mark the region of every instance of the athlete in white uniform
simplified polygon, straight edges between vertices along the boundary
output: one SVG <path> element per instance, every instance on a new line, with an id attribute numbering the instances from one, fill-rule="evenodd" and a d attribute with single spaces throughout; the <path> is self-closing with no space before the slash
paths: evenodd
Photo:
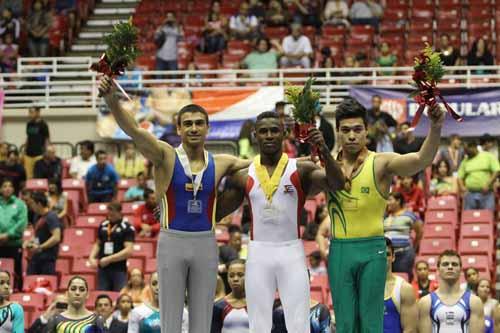
<path id="1" fill-rule="evenodd" d="M 438 257 L 439 288 L 434 292 L 420 299 L 419 304 L 419 332 L 448 333 L 480 333 L 484 332 L 484 318 L 482 301 L 468 290 L 464 291 L 460 286 L 459 278 L 461 273 L 462 267 L 460 256 L 454 250 L 446 250 Z"/>
<path id="2" fill-rule="evenodd" d="M 218 200 L 217 218 L 221 218 L 232 212 L 242 203 L 243 195 L 247 197 L 251 212 L 251 240 L 248 247 L 248 258 L 246 268 L 246 295 L 251 333 L 270 333 L 272 326 L 272 316 L 275 294 L 277 288 L 283 305 L 288 333 L 310 333 L 309 312 L 309 282 L 303 245 L 299 237 L 299 221 L 306 196 L 323 190 L 332 191 L 344 186 L 344 177 L 338 165 L 332 158 L 321 134 L 317 129 L 310 129 L 309 142 L 318 146 L 326 169 L 320 168 L 310 161 L 300 161 L 289 159 L 282 151 L 284 131 L 277 114 L 273 112 L 265 112 L 258 116 L 256 124 L 256 136 L 260 149 L 260 153 L 248 169 L 242 170 L 228 180 L 228 188 Z"/>

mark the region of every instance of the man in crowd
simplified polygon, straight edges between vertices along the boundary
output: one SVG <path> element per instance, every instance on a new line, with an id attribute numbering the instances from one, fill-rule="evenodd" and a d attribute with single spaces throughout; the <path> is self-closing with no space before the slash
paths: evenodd
<path id="1" fill-rule="evenodd" d="M 94 143 L 90 141 L 86 140 L 79 143 L 80 150 L 80 155 L 76 156 L 71 159 L 69 173 L 73 179 L 84 179 L 90 167 L 96 164 L 96 159 L 94 155 Z"/>
<path id="2" fill-rule="evenodd" d="M 349 13 L 349 16 L 353 25 L 359 24 L 362 25 L 368 24 L 377 27 L 379 20 L 383 14 L 383 9 L 380 4 L 373 0 L 357 0 L 352 3 Z"/>
<path id="3" fill-rule="evenodd" d="M 418 306 L 419 310 L 418 321 L 418 326 L 419 332 L 455 332 L 459 333 L 472 332 L 484 332 L 484 317 L 482 301 L 469 290 L 465 292 L 460 286 L 460 277 L 462 266 L 461 259 L 457 252 L 450 250 L 446 250 L 439 256 L 437 265 L 438 269 L 439 287 L 436 291 L 420 299 Z"/>
<path id="4" fill-rule="evenodd" d="M 412 284 L 417 300 L 425 296 L 434 291 L 438 288 L 438 284 L 436 280 L 429 280 L 429 264 L 423 260 L 418 260 L 415 266 L 416 275 L 416 279 L 413 280 Z"/>
<path id="5" fill-rule="evenodd" d="M 379 120 L 383 120 L 384 122 L 391 131 L 394 131 L 397 126 L 397 121 L 388 113 L 381 110 L 382 100 L 381 95 L 373 95 L 371 100 L 372 108 L 367 111 L 367 118 L 368 124 L 373 125 Z"/>
<path id="6" fill-rule="evenodd" d="M 1 184 L 0 191 L 0 251 L 1 257 L 14 259 L 14 287 L 19 290 L 22 290 L 22 241 L 23 233 L 27 225 L 27 208 L 24 202 L 14 195 L 14 189 L 12 181 L 8 179 L 4 179 Z"/>
<path id="7" fill-rule="evenodd" d="M 180 39 L 183 33 L 182 28 L 178 26 L 174 12 L 167 12 L 165 20 L 155 33 L 155 42 L 158 47 L 158 50 L 156 56 L 156 70 L 162 71 L 167 70 L 178 70 L 177 53 L 177 43 Z"/>
<path id="8" fill-rule="evenodd" d="M 477 209 L 488 209 L 494 212 L 495 206 L 495 196 L 493 192 L 493 185 L 500 170 L 499 162 L 490 152 L 479 152 L 477 148 L 477 144 L 474 140 L 467 143 L 465 149 L 467 156 L 461 163 L 458 171 L 459 183 L 464 195 L 464 210 Z"/>
<path id="9" fill-rule="evenodd" d="M 98 268 L 98 290 L 119 291 L 124 287 L 127 281 L 127 270 L 126 263 L 128 258 L 132 254 L 135 235 L 135 229 L 128 222 L 124 221 L 121 211 L 123 206 L 118 202 L 112 202 L 108 204 L 108 218 L 100 226 L 98 230 L 98 238 L 92 249 L 89 260 L 92 267 Z"/>
<path id="10" fill-rule="evenodd" d="M 156 196 L 153 190 L 146 188 L 143 195 L 144 203 L 139 206 L 135 211 L 135 228 L 138 236 L 143 237 L 152 238 L 156 237 L 160 229 L 160 222 L 157 217 L 155 210 L 157 207 Z"/>
<path id="11" fill-rule="evenodd" d="M 55 211 L 50 210 L 47 196 L 41 192 L 34 192 L 31 196 L 32 201 L 31 204 L 32 208 L 38 216 L 38 220 L 35 225 L 35 233 L 34 238 L 24 243 L 23 248 L 27 250 L 29 259 L 27 273 L 29 275 L 56 275 L 56 270 L 55 266 L 59 251 L 59 247 L 62 237 L 62 224 Z"/>
<path id="12" fill-rule="evenodd" d="M 85 178 L 89 202 L 111 202 L 117 193 L 117 186 L 119 179 L 119 177 L 112 165 L 107 162 L 107 153 L 102 150 L 96 151 L 96 155 L 97 164 L 94 165 L 89 169 Z"/>
<path id="13" fill-rule="evenodd" d="M 257 36 L 259 24 L 258 18 L 248 13 L 249 9 L 248 3 L 242 2 L 239 9 L 239 13 L 230 17 L 229 26 L 229 30 L 232 37 L 236 39 L 245 40 L 254 40 Z"/>
<path id="14" fill-rule="evenodd" d="M 33 178 L 33 171 L 35 163 L 40 159 L 41 159 L 46 147 L 49 143 L 50 139 L 49 129 L 47 124 L 41 117 L 39 107 L 31 107 L 29 110 L 29 115 L 30 119 L 27 124 L 26 129 L 27 138 L 25 144 L 24 165 L 28 179 Z"/>
<path id="15" fill-rule="evenodd" d="M 449 143 L 447 146 L 440 149 L 433 162 L 436 163 L 443 159 L 447 160 L 450 167 L 451 172 L 456 173 L 461 163 L 465 156 L 464 148 L 462 146 L 462 142 L 460 136 L 457 134 L 451 134 L 449 138 Z"/>
<path id="16" fill-rule="evenodd" d="M 394 151 L 400 154 L 405 154 L 419 151 L 423 141 L 420 139 L 415 137 L 414 132 L 415 131 L 409 130 L 411 126 L 410 122 L 405 122 L 400 125 L 400 131 L 397 137 L 394 142 Z"/>
<path id="17" fill-rule="evenodd" d="M 14 187 L 14 193 L 17 194 L 23 186 L 26 179 L 26 174 L 24 166 L 20 163 L 19 158 L 19 154 L 16 149 L 8 150 L 7 156 L 7 160 L 0 162 L 0 181 L 4 179 L 10 179 Z"/>
<path id="18" fill-rule="evenodd" d="M 498 152 L 495 148 L 496 139 L 492 136 L 490 134 L 486 133 L 479 140 L 479 144 L 481 145 L 477 148 L 481 151 L 488 152 L 494 155 L 497 160 L 498 158 Z"/>
<path id="19" fill-rule="evenodd" d="M 43 155 L 42 159 L 38 160 L 35 164 L 34 169 L 34 178 L 56 179 L 60 182 L 62 179 L 62 163 L 60 158 L 56 156 L 55 146 L 51 145 L 48 145 Z"/>
<path id="20" fill-rule="evenodd" d="M 312 47 L 309 38 L 302 33 L 302 27 L 299 23 L 294 23 L 291 27 L 291 35 L 287 36 L 283 39 L 282 46 L 284 53 L 280 60 L 281 67 L 301 66 L 304 68 L 311 68 L 311 57 L 313 53 Z"/>
<path id="21" fill-rule="evenodd" d="M 125 193 L 124 197 L 125 201 L 140 201 L 143 199 L 145 190 L 147 189 L 147 180 L 145 174 L 141 171 L 136 175 L 136 179 L 137 181 L 136 185 L 129 188 Z"/>
<path id="22" fill-rule="evenodd" d="M 105 328 L 108 329 L 108 332 L 123 332 L 127 330 L 127 323 L 119 320 L 113 316 L 114 307 L 113 306 L 113 302 L 110 296 L 106 294 L 101 294 L 96 297 L 95 303 L 95 313 L 103 318 Z"/>
<path id="23" fill-rule="evenodd" d="M 421 217 L 423 217 L 425 210 L 425 195 L 422 189 L 417 185 L 417 176 L 402 176 L 401 179 L 401 184 L 399 187 L 395 188 L 395 192 L 401 193 L 404 199 L 407 208 L 415 213 Z"/>

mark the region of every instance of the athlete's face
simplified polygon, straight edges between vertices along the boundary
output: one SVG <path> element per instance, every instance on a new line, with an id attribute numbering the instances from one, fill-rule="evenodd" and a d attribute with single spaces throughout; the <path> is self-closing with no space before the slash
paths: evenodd
<path id="1" fill-rule="evenodd" d="M 272 155 L 280 153 L 282 149 L 283 138 L 284 136 L 283 127 L 279 119 L 275 118 L 265 118 L 258 121 L 256 125 L 255 133 L 261 154 Z"/>
<path id="2" fill-rule="evenodd" d="M 85 303 L 88 297 L 88 290 L 86 286 L 84 281 L 80 279 L 74 279 L 69 286 L 67 291 L 67 295 L 68 301 L 73 307 L 78 308 L 85 305 Z"/>
<path id="3" fill-rule="evenodd" d="M 245 279 L 245 265 L 241 264 L 234 264 L 229 267 L 228 272 L 228 281 L 230 286 L 233 291 L 237 291 L 241 293 L 244 289 Z"/>
<path id="4" fill-rule="evenodd" d="M 424 281 L 428 279 L 429 271 L 428 266 L 424 263 L 418 263 L 416 267 L 416 273 L 418 280 Z"/>
<path id="5" fill-rule="evenodd" d="M 183 144 L 192 146 L 196 146 L 204 144 L 206 136 L 208 132 L 209 128 L 207 121 L 204 114 L 200 112 L 186 112 L 181 115 L 180 126 L 177 127 L 178 133 L 182 140 Z"/>
<path id="6" fill-rule="evenodd" d="M 438 267 L 439 275 L 441 279 L 450 283 L 453 283 L 459 280 L 461 270 L 461 266 L 459 258 L 455 256 L 443 256 L 440 262 Z"/>
<path id="7" fill-rule="evenodd" d="M 10 294 L 11 289 L 10 284 L 10 278 L 9 274 L 5 272 L 1 272 L 0 275 L 0 298 L 4 299 L 8 297 Z"/>
<path id="8" fill-rule="evenodd" d="M 362 118 L 350 118 L 341 120 L 338 125 L 338 129 L 337 134 L 339 139 L 339 143 L 343 151 L 349 154 L 357 154 L 360 150 L 366 146 L 367 130 L 364 123 Z"/>
<path id="9" fill-rule="evenodd" d="M 152 274 L 150 282 L 150 288 L 152 292 L 154 297 L 157 299 L 158 298 L 159 290 L 158 275 L 156 272 Z"/>
<path id="10" fill-rule="evenodd" d="M 490 295 L 491 292 L 490 283 L 488 280 L 484 280 L 484 279 L 479 282 L 477 290 L 477 295 L 482 299 L 487 299 Z"/>

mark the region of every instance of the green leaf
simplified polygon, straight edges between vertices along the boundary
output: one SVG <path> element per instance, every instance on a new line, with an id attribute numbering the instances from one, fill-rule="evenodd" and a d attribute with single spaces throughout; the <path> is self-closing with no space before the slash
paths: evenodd
<path id="1" fill-rule="evenodd" d="M 298 87 L 294 87 L 287 85 L 285 89 L 285 96 L 288 102 L 293 105 L 292 115 L 295 120 L 300 123 L 310 123 L 314 121 L 315 111 L 320 97 L 320 93 L 312 91 L 312 86 L 314 79 L 310 77 L 302 89 Z"/>
<path id="2" fill-rule="evenodd" d="M 126 22 L 122 22 L 115 25 L 112 32 L 108 35 L 104 37 L 104 42 L 107 46 L 106 55 L 112 68 L 121 64 L 125 64 L 125 67 L 132 63 L 134 63 L 139 54 L 137 47 L 138 29 L 133 26 L 131 18 Z"/>

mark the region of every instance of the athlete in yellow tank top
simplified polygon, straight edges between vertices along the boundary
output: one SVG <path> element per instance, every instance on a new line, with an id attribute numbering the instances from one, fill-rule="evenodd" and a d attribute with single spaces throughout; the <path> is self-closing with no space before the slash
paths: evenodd
<path id="1" fill-rule="evenodd" d="M 318 240 L 321 252 L 324 257 L 328 256 L 330 285 L 337 319 L 336 328 L 338 333 L 379 333 L 383 331 L 384 306 L 384 290 L 386 275 L 386 246 L 384 238 L 383 217 L 386 206 L 386 199 L 394 176 L 403 175 L 414 175 L 431 164 L 439 146 L 441 129 L 445 113 L 437 106 L 429 111 L 431 126 L 428 134 L 419 152 L 402 155 L 393 153 L 378 153 L 370 152 L 366 149 L 367 137 L 367 116 L 365 108 L 355 100 L 348 98 L 338 105 L 335 113 L 337 134 L 340 150 L 340 158 L 347 186 L 343 190 L 328 194 L 328 208 L 331 221 L 325 220 L 318 231 Z M 333 236 L 327 251 L 327 238 Z"/>

